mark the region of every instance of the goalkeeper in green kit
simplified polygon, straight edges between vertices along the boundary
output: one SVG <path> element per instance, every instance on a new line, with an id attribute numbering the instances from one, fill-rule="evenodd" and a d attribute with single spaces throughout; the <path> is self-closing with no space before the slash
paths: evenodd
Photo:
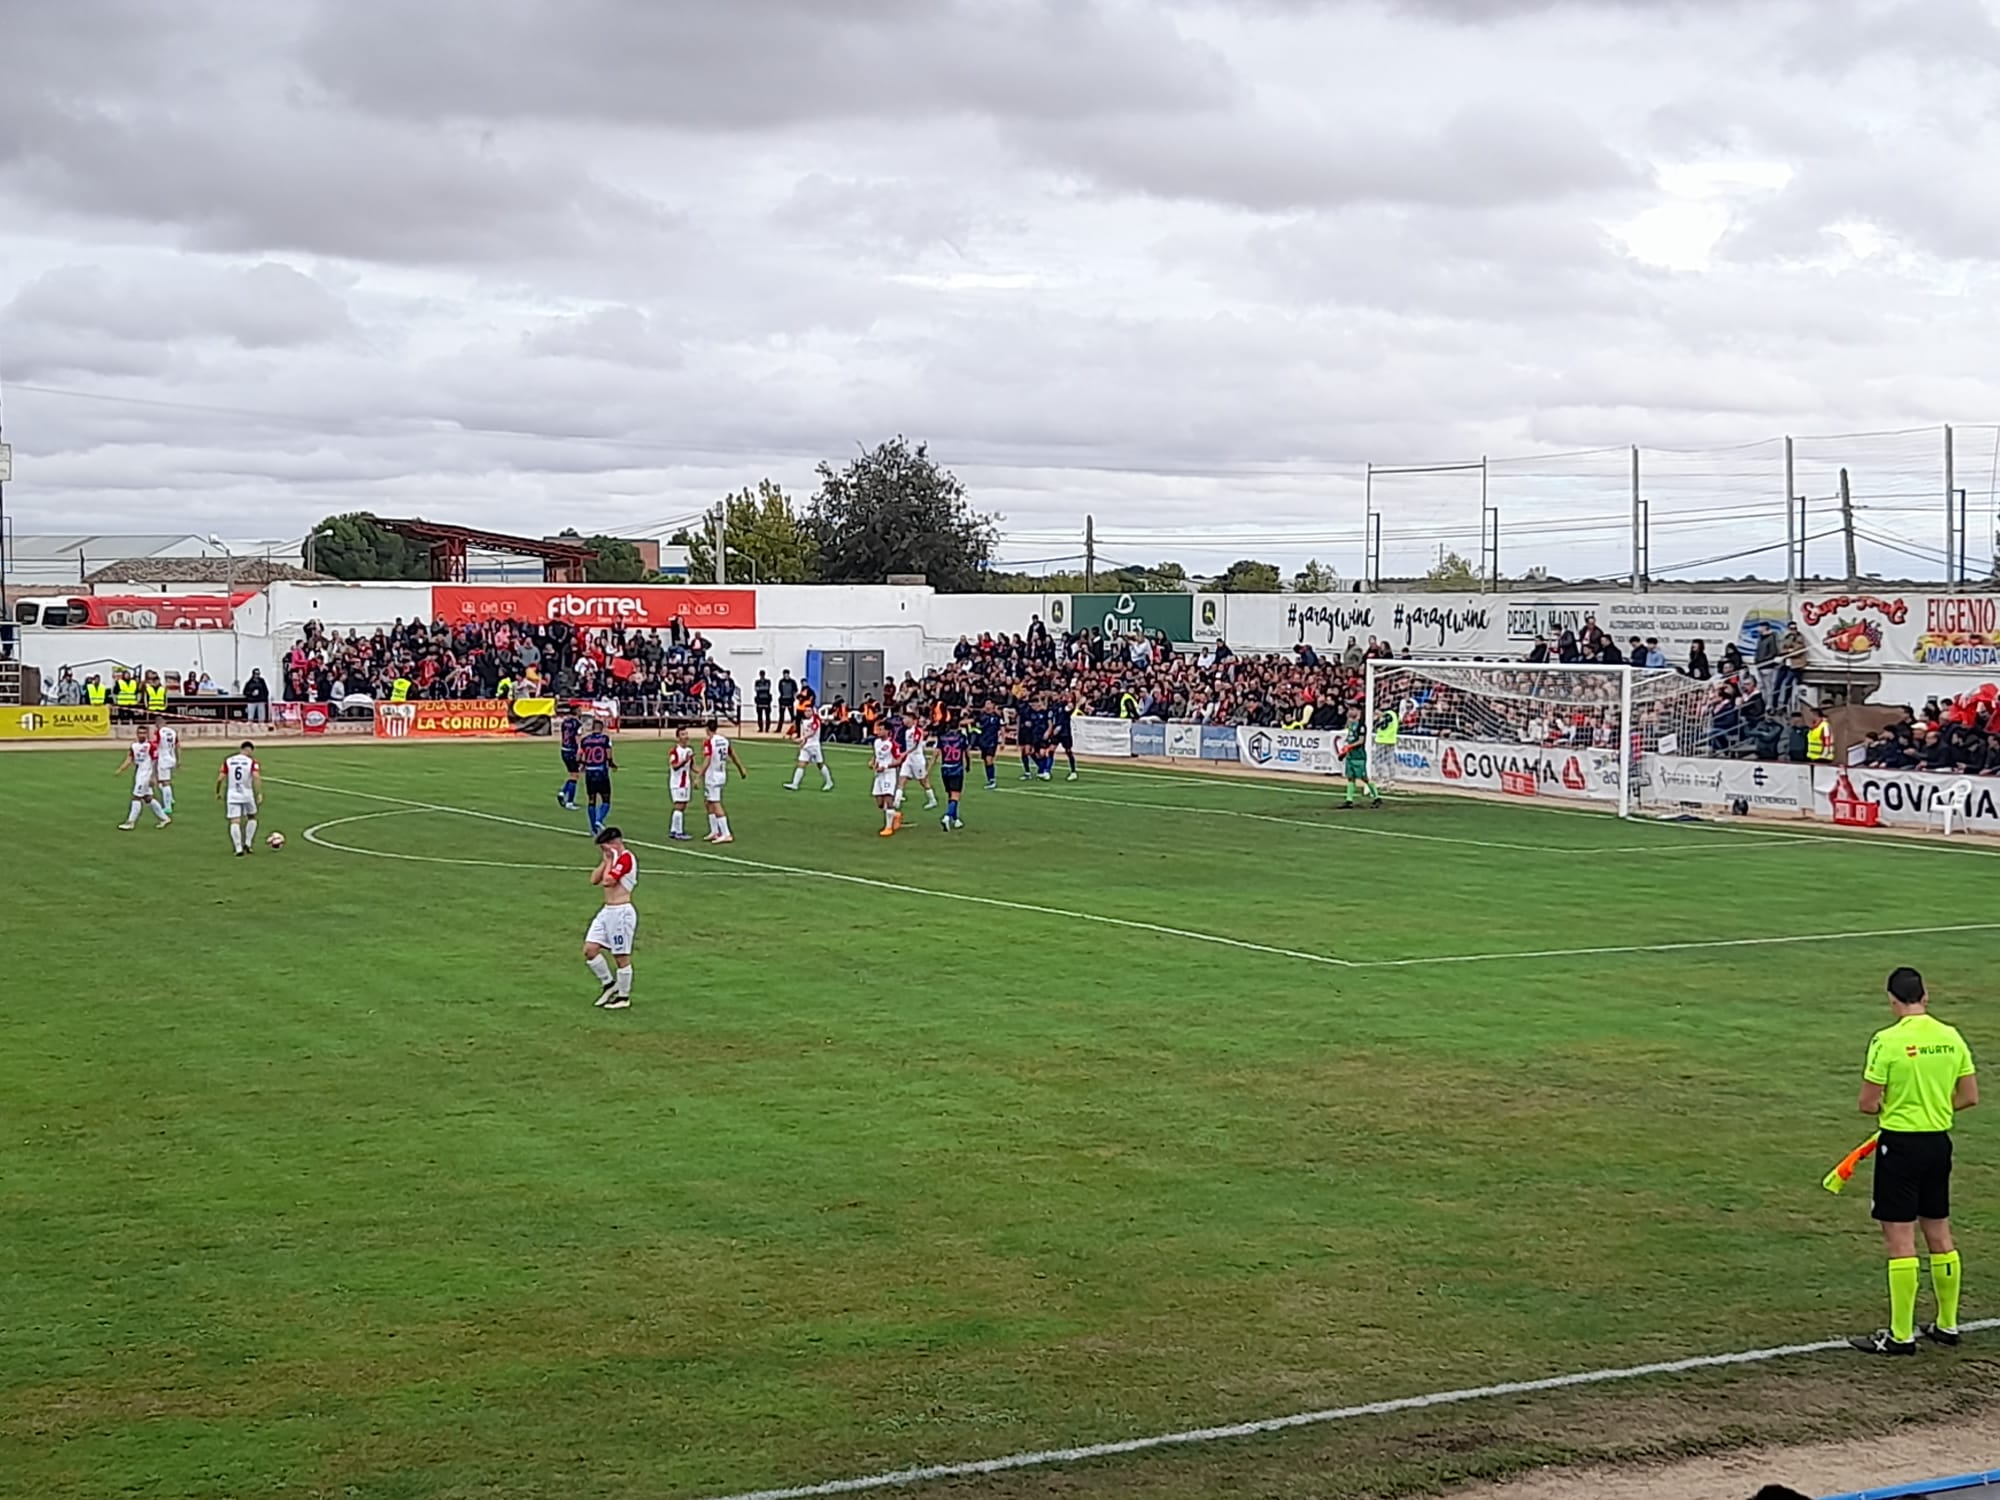
<path id="1" fill-rule="evenodd" d="M 1356 805 L 1357 790 L 1365 790 L 1374 808 L 1383 804 L 1378 788 L 1369 775 L 1370 750 L 1365 726 L 1357 720 L 1352 720 L 1347 727 L 1343 766 L 1346 783 L 1345 807 L 1350 808 Z"/>

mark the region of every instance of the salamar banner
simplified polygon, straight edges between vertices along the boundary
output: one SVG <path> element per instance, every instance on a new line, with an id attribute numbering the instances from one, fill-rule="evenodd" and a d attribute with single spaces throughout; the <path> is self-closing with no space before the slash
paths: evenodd
<path id="1" fill-rule="evenodd" d="M 447 620 L 516 619 L 539 622 L 561 619 L 578 628 L 628 627 L 665 629 L 676 616 L 694 630 L 756 629 L 757 620 L 755 588 L 694 588 L 637 584 L 518 585 L 437 584 L 432 590 L 434 612 Z"/>

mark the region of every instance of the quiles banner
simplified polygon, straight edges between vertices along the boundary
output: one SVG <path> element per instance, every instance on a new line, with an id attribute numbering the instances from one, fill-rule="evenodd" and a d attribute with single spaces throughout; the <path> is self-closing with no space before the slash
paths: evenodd
<path id="1" fill-rule="evenodd" d="M 1131 721 L 1121 719 L 1078 716 L 1073 721 L 1075 747 L 1078 753 L 1085 756 L 1127 758 L 1134 754 Z"/>
<path id="2" fill-rule="evenodd" d="M 412 739 L 497 737 L 515 735 L 550 735 L 555 704 L 553 699 L 523 699 L 512 702 L 497 699 L 460 701 L 447 700 L 375 704 L 374 736 L 395 740 Z"/>
<path id="3" fill-rule="evenodd" d="M 0 739 L 19 740 L 92 739 L 111 737 L 111 711 L 109 706 L 84 706 L 0 707 Z"/>
<path id="4" fill-rule="evenodd" d="M 621 626 L 631 629 L 666 629 L 677 616 L 694 630 L 755 629 L 758 621 L 755 588 L 696 588 L 654 585 L 506 585 L 438 584 L 432 587 L 432 610 L 446 620 L 519 620 L 531 622 L 564 621 L 582 630 Z"/>

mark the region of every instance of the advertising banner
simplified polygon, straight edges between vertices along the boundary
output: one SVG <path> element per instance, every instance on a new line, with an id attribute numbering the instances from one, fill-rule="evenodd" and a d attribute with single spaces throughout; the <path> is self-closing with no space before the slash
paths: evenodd
<path id="1" fill-rule="evenodd" d="M 1226 596 L 1210 594 L 1199 594 L 1195 596 L 1195 617 L 1193 635 L 1195 641 L 1200 642 L 1219 640 L 1225 637 Z"/>
<path id="2" fill-rule="evenodd" d="M 271 705 L 273 721 L 282 727 L 309 734 L 324 734 L 332 720 L 334 711 L 330 703 L 285 701 Z"/>
<path id="3" fill-rule="evenodd" d="M 1800 625 L 1808 644 L 1808 661 L 1824 668 L 1849 666 L 1875 670 L 1915 666 L 1993 675 L 2000 670 L 2000 595 L 1838 593 L 1802 596 L 1799 607 Z"/>
<path id="4" fill-rule="evenodd" d="M 1968 782 L 1969 794 L 1961 821 L 1953 824 L 1986 833 L 2000 832 L 2000 779 L 1962 777 L 1930 773 L 1876 770 L 1856 767 L 1847 771 L 1853 788 L 1862 801 L 1880 804 L 1882 824 L 1917 828 L 1941 826 L 1940 808 L 1953 786 L 1962 780 Z M 1831 795 L 1841 768 L 1821 766 L 1812 769 L 1813 814 L 1817 818 L 1832 821 Z"/>
<path id="5" fill-rule="evenodd" d="M 1441 751 L 1439 741 L 1434 736 L 1403 734 L 1395 746 L 1394 775 L 1420 781 L 1437 779 L 1436 770 Z"/>
<path id="6" fill-rule="evenodd" d="M 1168 723 L 1166 727 L 1166 755 L 1171 758 L 1199 759 L 1201 754 L 1201 726 L 1194 723 Z"/>
<path id="7" fill-rule="evenodd" d="M 433 610 L 446 620 L 515 619 L 538 622 L 559 619 L 584 629 L 621 625 L 634 629 L 665 628 L 677 616 L 695 630 L 755 629 L 757 620 L 755 588 L 694 588 L 652 585 L 583 584 L 579 585 L 507 585 L 439 584 L 432 587 Z"/>
<path id="8" fill-rule="evenodd" d="M 1201 729 L 1199 751 L 1201 759 L 1233 762 L 1239 760 L 1236 731 L 1231 728 L 1211 726 L 1205 726 Z"/>
<path id="9" fill-rule="evenodd" d="M 1161 631 L 1176 645 L 1195 641 L 1195 596 L 1184 592 L 1083 594 L 1049 598 L 1049 627 L 1056 632 L 1091 629 L 1112 637 Z"/>
<path id="10" fill-rule="evenodd" d="M 1754 810 L 1804 815 L 1812 809 L 1809 767 L 1793 764 L 1650 755 L 1642 761 L 1643 799 L 1648 804 L 1673 804 L 1726 808 L 1741 799 Z"/>
<path id="11" fill-rule="evenodd" d="M 1235 731 L 1239 761 L 1255 768 L 1324 775 L 1332 775 L 1339 768 L 1338 737 L 1333 731 L 1295 730 L 1240 726 Z"/>
<path id="12" fill-rule="evenodd" d="M 459 701 L 447 700 L 375 704 L 374 736 L 387 739 L 468 738 L 519 735 L 548 735 L 552 730 L 553 699 L 524 699 L 511 702 L 496 699 Z"/>
<path id="13" fill-rule="evenodd" d="M 1521 658 L 1539 635 L 1553 642 L 1564 628 L 1579 632 L 1593 622 L 1624 646 L 1631 638 L 1658 639 L 1672 663 L 1684 662 L 1692 642 L 1703 641 L 1713 661 L 1733 641 L 1749 655 L 1761 633 L 1783 629 L 1788 617 L 1784 597 L 1711 594 L 1621 594 L 1610 592 L 1569 595 L 1490 594 L 1233 595 L 1228 600 L 1226 617 L 1230 642 L 1237 650 L 1271 650 L 1309 644 L 1321 651 L 1341 651 L 1350 639 L 1364 648 L 1371 638 L 1420 656 Z"/>
<path id="14" fill-rule="evenodd" d="M 1145 757 L 1163 757 L 1166 753 L 1166 727 L 1162 722 L 1141 720 L 1131 723 L 1131 755 Z"/>
<path id="15" fill-rule="evenodd" d="M 1503 791 L 1502 778 L 1510 773 L 1529 773 L 1536 779 L 1540 795 L 1577 800 L 1616 802 L 1618 795 L 1618 759 L 1615 751 L 1512 745 L 1441 738 L 1428 741 L 1435 750 L 1410 752 L 1421 764 L 1408 764 L 1404 750 L 1413 740 L 1407 736 L 1398 746 L 1397 773 L 1403 780 L 1495 792 Z"/>
<path id="16" fill-rule="evenodd" d="M 1073 721 L 1075 748 L 1080 755 L 1099 757 L 1130 757 L 1133 753 L 1131 720 L 1078 716 Z"/>
<path id="17" fill-rule="evenodd" d="M 0 739 L 19 740 L 97 739 L 111 737 L 111 708 L 101 705 L 65 707 L 59 706 L 24 707 L 0 706 Z"/>

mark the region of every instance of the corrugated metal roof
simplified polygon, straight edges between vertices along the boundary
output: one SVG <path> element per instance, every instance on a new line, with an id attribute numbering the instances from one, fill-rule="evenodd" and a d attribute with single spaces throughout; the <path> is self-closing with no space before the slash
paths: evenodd
<path id="1" fill-rule="evenodd" d="M 8 548 L 10 560 L 29 561 L 81 556 L 114 559 L 149 557 L 179 549 L 188 549 L 198 554 L 209 550 L 204 537 L 193 534 L 27 534 L 11 535 Z"/>

